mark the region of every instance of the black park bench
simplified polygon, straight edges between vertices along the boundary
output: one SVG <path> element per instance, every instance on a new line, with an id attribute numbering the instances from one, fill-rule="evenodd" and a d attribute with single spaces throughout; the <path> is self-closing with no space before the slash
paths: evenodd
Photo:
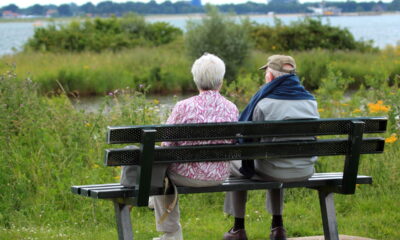
<path id="1" fill-rule="evenodd" d="M 339 240 L 333 194 L 355 194 L 356 184 L 372 184 L 372 176 L 358 175 L 358 167 L 361 154 L 371 154 L 382 153 L 384 149 L 384 139 L 380 137 L 364 137 L 368 133 L 381 133 L 386 132 L 387 118 L 359 118 L 279 121 L 223 123 L 160 125 L 108 127 L 107 144 L 125 144 L 140 143 L 140 148 L 135 149 L 129 148 L 111 149 L 105 150 L 105 165 L 110 166 L 137 165 L 139 170 L 136 187 L 126 188 L 117 183 L 76 186 L 72 186 L 72 192 L 79 195 L 96 199 L 112 200 L 114 204 L 119 240 L 133 240 L 133 234 L 129 209 L 129 205 L 141 207 L 148 206 L 149 196 L 163 194 L 164 190 L 160 188 L 152 188 L 150 182 L 153 165 L 163 163 L 173 163 L 241 160 L 248 160 L 262 158 L 266 156 L 277 157 L 344 156 L 344 168 L 342 172 L 315 173 L 309 180 L 289 183 L 255 181 L 246 179 L 230 178 L 219 186 L 195 188 L 189 187 L 178 187 L 179 194 L 201 193 L 282 188 L 297 188 L 302 187 L 318 190 L 325 240 Z M 312 141 L 266 142 L 219 145 L 210 145 L 155 147 L 157 142 L 172 141 L 188 141 L 245 138 L 278 137 L 300 137 L 303 136 L 324 136 Z"/>

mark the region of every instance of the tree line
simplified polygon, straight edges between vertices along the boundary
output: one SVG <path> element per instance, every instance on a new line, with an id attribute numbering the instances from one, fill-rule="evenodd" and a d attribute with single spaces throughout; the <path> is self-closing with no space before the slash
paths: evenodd
<path id="1" fill-rule="evenodd" d="M 87 15 L 98 16 L 106 16 L 110 15 L 121 16 L 128 12 L 134 12 L 140 14 L 177 14 L 202 13 L 206 12 L 204 6 L 196 6 L 187 1 L 180 1 L 176 2 L 166 1 L 162 3 L 158 3 L 153 0 L 147 3 L 135 2 L 116 3 L 111 1 L 104 1 L 95 5 L 90 2 L 80 5 L 74 3 L 57 5 L 52 4 L 48 5 L 44 5 L 36 4 L 26 8 L 20 8 L 15 4 L 11 4 L 0 8 L 1 16 L 6 10 L 15 13 L 27 15 L 41 16 L 50 15 L 54 17 L 87 16 Z M 277 0 L 270 0 L 266 4 L 250 2 L 239 4 L 223 4 L 217 6 L 220 12 L 233 12 L 237 14 L 247 14 L 258 13 L 264 14 L 269 12 L 280 13 L 307 13 L 311 12 L 310 7 L 319 7 L 320 2 L 308 3 L 301 3 L 296 0 L 287 0 L 283 1 Z M 369 2 L 357 2 L 349 0 L 344 2 L 326 2 L 324 6 L 331 7 L 336 7 L 342 9 L 342 12 L 359 12 L 382 11 L 400 11 L 400 0 L 394 0 L 388 3 L 371 1 Z"/>

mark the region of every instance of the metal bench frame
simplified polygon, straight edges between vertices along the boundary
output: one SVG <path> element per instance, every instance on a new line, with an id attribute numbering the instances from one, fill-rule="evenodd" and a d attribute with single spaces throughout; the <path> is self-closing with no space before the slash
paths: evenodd
<path id="1" fill-rule="evenodd" d="M 179 194 L 218 192 L 283 188 L 294 188 L 303 187 L 318 190 L 325 240 L 339 240 L 333 194 L 355 194 L 356 184 L 372 184 L 372 177 L 358 175 L 358 167 L 361 154 L 371 154 L 382 153 L 384 149 L 384 139 L 379 137 L 362 138 L 364 133 L 382 133 L 386 131 L 387 119 L 378 117 L 373 118 L 357 118 L 279 121 L 227 123 L 160 125 L 108 127 L 107 140 L 108 144 L 123 144 L 140 143 L 140 149 L 118 148 L 105 150 L 105 166 L 137 165 L 139 173 L 136 186 L 132 188 L 126 188 L 118 184 L 105 184 L 72 186 L 72 192 L 79 195 L 99 199 L 113 200 L 114 204 L 119 240 L 133 239 L 133 234 L 128 205 L 141 206 L 147 206 L 149 196 L 162 194 L 164 190 L 160 188 L 152 188 L 150 180 L 154 164 L 164 163 L 210 161 L 229 161 L 238 159 L 249 160 L 262 158 L 266 156 L 284 157 L 330 156 L 345 155 L 345 162 L 343 172 L 335 173 L 317 173 L 306 181 L 286 183 L 274 182 L 263 182 L 244 179 L 230 178 L 223 184 L 219 186 L 199 188 L 183 187 L 178 187 Z M 325 135 L 348 135 L 347 139 L 338 138 L 312 141 L 262 142 L 220 145 L 202 145 L 171 147 L 156 147 L 156 142 L 169 141 L 189 141 L 244 138 L 287 137 L 322 136 Z"/>

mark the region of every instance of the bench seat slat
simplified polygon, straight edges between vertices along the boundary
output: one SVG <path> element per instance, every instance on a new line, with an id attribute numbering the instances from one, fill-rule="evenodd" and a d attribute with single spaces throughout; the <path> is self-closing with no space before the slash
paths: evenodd
<path id="1" fill-rule="evenodd" d="M 228 178 L 222 185 L 211 187 L 196 188 L 188 187 L 178 187 L 178 191 L 180 194 L 201 193 L 231 191 L 269 189 L 282 187 L 284 188 L 307 187 L 318 187 L 334 185 L 340 185 L 343 175 L 342 173 L 315 173 L 311 178 L 306 181 L 302 181 L 286 183 L 256 181 L 238 178 Z M 138 191 L 133 188 L 126 188 L 117 183 L 118 184 L 91 185 L 75 186 L 74 185 L 72 192 L 83 196 L 102 199 L 131 198 L 134 198 L 137 194 Z M 357 184 L 372 184 L 372 177 L 360 175 L 357 178 Z M 151 190 L 151 195 L 158 195 L 163 193 L 163 189 L 159 188 Z M 81 192 L 74 190 L 74 189 L 81 188 L 86 190 Z"/>
<path id="2" fill-rule="evenodd" d="M 85 196 L 90 196 L 90 193 L 94 190 L 103 190 L 114 189 L 122 186 L 119 184 L 113 184 L 115 185 L 109 184 L 111 185 L 104 186 L 88 187 L 81 188 L 80 193 L 80 195 Z"/>
<path id="3" fill-rule="evenodd" d="M 383 133 L 386 129 L 387 118 L 375 117 L 377 118 L 356 118 L 305 120 L 296 120 L 295 122 L 291 120 L 277 121 L 251 122 L 219 123 L 191 124 L 163 125 L 130 126 L 114 127 L 108 127 L 107 140 L 108 144 L 133 143 L 141 142 L 142 135 L 142 129 L 154 129 L 157 131 L 155 139 L 157 142 L 166 141 L 188 141 L 208 139 L 227 139 L 241 137 L 257 137 L 261 136 L 266 137 L 281 136 L 279 137 L 298 136 L 300 135 L 305 136 L 333 135 L 349 134 L 350 129 L 350 122 L 356 120 L 365 122 L 365 126 L 364 133 Z"/>
<path id="4" fill-rule="evenodd" d="M 94 188 L 99 187 L 97 188 L 108 187 L 121 185 L 118 183 L 113 183 L 111 184 L 102 184 L 86 185 L 80 185 L 72 186 L 71 189 L 72 193 L 76 194 L 80 194 L 81 189 L 86 188 Z"/>
<path id="5" fill-rule="evenodd" d="M 240 159 L 245 160 L 263 158 L 267 155 L 270 157 L 299 157 L 322 156 L 344 155 L 348 154 L 349 149 L 348 145 L 349 143 L 347 139 L 339 139 L 337 140 L 297 141 L 289 142 L 273 142 L 255 143 L 236 145 L 232 144 L 222 145 L 203 145 L 191 146 L 169 147 L 160 147 L 155 149 L 155 156 L 154 163 L 194 162 L 199 161 L 227 161 Z M 124 148 L 122 149 L 107 149 L 105 155 L 105 164 L 108 166 L 134 165 L 139 165 L 140 150 L 133 148 Z M 384 138 L 365 138 L 362 143 L 361 150 L 361 154 L 367 154 L 382 153 L 384 146 Z"/>

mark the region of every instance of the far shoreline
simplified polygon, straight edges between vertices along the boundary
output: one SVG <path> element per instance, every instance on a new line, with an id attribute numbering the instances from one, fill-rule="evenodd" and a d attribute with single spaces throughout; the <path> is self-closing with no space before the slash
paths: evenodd
<path id="1" fill-rule="evenodd" d="M 234 16 L 243 17 L 258 17 L 271 18 L 278 17 L 276 18 L 295 17 L 330 17 L 353 16 L 368 16 L 391 15 L 400 15 L 400 11 L 396 12 L 357 12 L 343 13 L 339 15 L 327 16 L 323 16 L 313 15 L 309 13 L 287 13 L 283 14 L 267 13 L 257 13 L 237 14 L 233 13 Z M 66 21 L 74 19 L 79 19 L 94 18 L 98 17 L 105 18 L 101 16 L 88 17 L 82 16 L 75 16 L 73 17 L 49 18 L 44 17 L 32 18 L 22 18 L 8 19 L 0 18 L 0 23 L 27 22 L 52 22 L 56 21 L 59 22 Z M 188 14 L 151 14 L 146 15 L 144 14 L 140 14 L 147 20 L 151 20 L 153 21 L 159 19 L 200 19 L 207 15 L 204 13 L 192 13 Z"/>
<path id="2" fill-rule="evenodd" d="M 199 19 L 207 15 L 203 13 L 193 13 L 191 14 L 156 14 L 142 15 L 147 19 L 151 20 L 155 20 L 159 18 L 166 19 L 172 19 L 170 18 L 179 19 L 187 19 L 185 18 Z M 278 17 L 276 18 L 285 17 L 308 17 L 306 16 L 315 17 L 320 17 L 317 15 L 313 15 L 309 13 L 287 13 L 281 14 L 267 13 L 241 14 L 237 14 L 233 13 L 233 16 L 244 17 L 250 16 L 253 17 L 267 17 L 271 18 Z M 329 16 L 319 16 L 322 17 L 330 17 L 353 16 L 368 16 L 391 15 L 400 15 L 400 12 L 352 12 L 348 13 L 343 13 L 339 15 Z M 225 13 L 228 14 L 230 13 Z"/>

